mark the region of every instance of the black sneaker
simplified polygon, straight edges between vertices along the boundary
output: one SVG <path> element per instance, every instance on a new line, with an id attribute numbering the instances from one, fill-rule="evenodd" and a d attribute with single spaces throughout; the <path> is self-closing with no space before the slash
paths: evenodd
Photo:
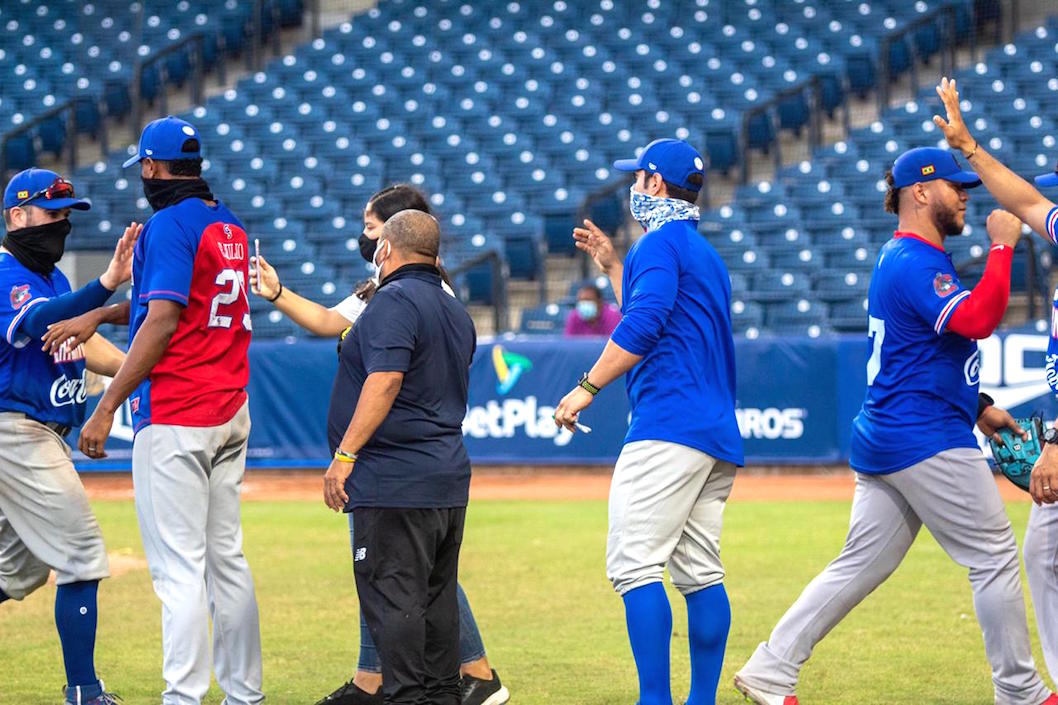
<path id="1" fill-rule="evenodd" d="M 510 700 L 510 694 L 507 688 L 503 686 L 497 673 L 493 668 L 491 680 L 486 680 L 467 675 L 462 676 L 461 691 L 461 699 L 462 705 L 503 705 Z"/>
<path id="2" fill-rule="evenodd" d="M 354 684 L 352 679 L 319 701 L 314 705 L 380 705 L 385 701 L 381 689 L 374 694 L 367 693 Z"/>

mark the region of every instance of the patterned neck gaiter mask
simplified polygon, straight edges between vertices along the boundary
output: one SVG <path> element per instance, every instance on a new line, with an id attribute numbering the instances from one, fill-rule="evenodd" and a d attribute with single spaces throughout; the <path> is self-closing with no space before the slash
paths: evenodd
<path id="1" fill-rule="evenodd" d="M 630 210 L 633 218 L 643 226 L 646 231 L 655 230 L 669 222 L 680 220 L 700 220 L 700 212 L 698 207 L 681 199 L 655 197 L 635 190 L 634 185 L 630 190 Z"/>

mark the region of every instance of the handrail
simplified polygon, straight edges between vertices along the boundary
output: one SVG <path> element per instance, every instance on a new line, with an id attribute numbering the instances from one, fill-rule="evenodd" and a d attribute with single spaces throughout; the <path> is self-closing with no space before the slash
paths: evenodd
<path id="1" fill-rule="evenodd" d="M 951 4 L 946 4 L 926 13 L 906 24 L 885 34 L 879 42 L 879 58 L 878 113 L 883 113 L 889 106 L 890 92 L 889 88 L 891 73 L 889 60 L 890 46 L 925 25 L 943 16 L 947 20 L 941 24 L 943 36 L 942 41 L 940 75 L 952 76 L 955 65 L 955 39 L 956 7 Z M 918 95 L 918 50 L 913 37 L 908 44 L 911 53 L 910 72 L 910 79 L 912 98 Z"/>
<path id="2" fill-rule="evenodd" d="M 188 44 L 195 44 L 196 51 L 192 55 L 192 75 L 190 80 L 191 98 L 193 106 L 202 104 L 203 91 L 202 78 L 204 67 L 204 36 L 200 31 L 189 35 L 178 41 L 159 50 L 142 60 L 138 59 L 133 70 L 132 89 L 133 100 L 132 125 L 134 130 L 141 129 L 143 102 L 141 95 L 142 78 L 145 70 L 172 54 L 181 50 Z M 162 63 L 159 92 L 160 106 L 162 115 L 168 114 L 168 92 L 166 88 L 167 69 Z"/>
<path id="3" fill-rule="evenodd" d="M 1049 288 L 1045 280 L 1045 272 L 1037 267 L 1036 245 L 1034 238 L 1030 236 L 1020 240 L 1026 244 L 1026 249 L 1022 251 L 1026 259 L 1026 277 L 1025 292 L 1028 298 L 1028 318 L 1034 321 L 1037 317 L 1037 305 L 1036 296 L 1040 296 L 1041 308 L 1045 307 L 1049 295 Z M 985 253 L 961 262 L 955 266 L 956 274 L 961 277 L 973 267 L 986 262 L 989 254 Z"/>
<path id="4" fill-rule="evenodd" d="M 509 324 L 507 293 L 507 277 L 504 271 L 504 263 L 502 258 L 496 250 L 489 250 L 462 262 L 454 268 L 446 270 L 451 280 L 485 263 L 490 264 L 492 276 L 492 304 L 495 330 L 496 334 L 507 331 Z"/>
<path id="5" fill-rule="evenodd" d="M 608 197 L 612 196 L 624 189 L 628 188 L 629 183 L 628 179 L 620 179 L 603 186 L 587 194 L 578 207 L 575 221 L 578 226 L 590 217 L 592 207 L 597 203 Z M 590 257 L 583 257 L 581 265 L 581 272 L 582 278 L 587 278 L 590 273 Z M 542 295 L 546 299 L 546 290 Z M 705 194 L 707 204 L 709 197 Z M 707 186 L 703 185 L 703 193 Z"/>
<path id="6" fill-rule="evenodd" d="M 741 183 L 745 184 L 749 182 L 750 165 L 749 126 L 751 121 L 759 115 L 769 115 L 776 138 L 771 146 L 776 170 L 781 169 L 782 161 L 780 142 L 778 137 L 779 127 L 776 111 L 778 105 L 789 98 L 809 91 L 810 98 L 809 113 L 809 136 L 810 148 L 813 152 L 822 145 L 821 107 L 822 103 L 822 80 L 817 74 L 811 74 L 806 78 L 773 94 L 769 99 L 742 113 L 740 144 L 742 166 L 741 171 Z"/>
<path id="7" fill-rule="evenodd" d="M 66 124 L 66 147 L 68 151 L 69 173 L 67 177 L 71 177 L 77 163 L 77 129 L 76 108 L 78 101 L 83 101 L 90 96 L 78 96 L 69 99 L 37 115 L 18 126 L 5 132 L 0 137 L 0 175 L 6 177 L 8 171 L 7 158 L 7 151 L 8 143 L 13 139 L 34 129 L 44 122 L 65 112 L 69 112 L 69 118 Z M 100 140 L 101 153 L 105 160 L 108 148 L 106 121 L 102 119 L 100 127 Z M 97 107 L 100 101 L 96 98 Z"/>

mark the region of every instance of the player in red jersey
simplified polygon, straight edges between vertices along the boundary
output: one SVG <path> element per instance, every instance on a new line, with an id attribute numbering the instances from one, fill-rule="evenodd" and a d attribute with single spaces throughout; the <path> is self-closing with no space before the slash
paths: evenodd
<path id="1" fill-rule="evenodd" d="M 210 682 L 209 618 L 213 618 L 213 668 L 229 705 L 254 705 L 263 701 L 259 619 L 252 576 L 242 550 L 239 496 L 250 424 L 245 388 L 248 380 L 247 351 L 251 334 L 246 284 L 248 272 L 247 236 L 239 220 L 213 196 L 201 175 L 200 141 L 193 125 L 169 116 L 145 126 L 137 154 L 125 166 L 140 162 L 145 194 L 155 212 L 144 227 L 134 254 L 132 298 L 129 307 L 115 308 L 112 320 L 128 315 L 131 343 L 126 360 L 81 432 L 78 446 L 88 457 L 100 458 L 117 409 L 129 397 L 134 421 L 133 472 L 137 512 L 146 556 L 156 593 L 162 602 L 164 705 L 201 704 Z"/>

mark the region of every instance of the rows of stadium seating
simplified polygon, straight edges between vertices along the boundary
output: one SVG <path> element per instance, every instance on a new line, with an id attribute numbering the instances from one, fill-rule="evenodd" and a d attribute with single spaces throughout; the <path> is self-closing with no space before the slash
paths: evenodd
<path id="1" fill-rule="evenodd" d="M 16 127 L 70 99 L 76 99 L 76 129 L 79 134 L 96 136 L 105 117 L 122 118 L 132 109 L 134 65 L 193 34 L 201 34 L 204 67 L 215 66 L 220 58 L 240 55 L 251 35 L 253 3 L 234 0 L 215 2 L 204 0 L 101 0 L 86 3 L 80 0 L 13 0 L 0 4 L 0 126 L 5 130 Z M 35 163 L 39 152 L 59 154 L 66 144 L 66 115 L 58 115 L 18 140 L 10 141 L 5 149 L 8 169 L 20 169 Z M 143 72 L 138 89 L 143 98 L 151 102 L 167 86 L 183 86 L 191 74 L 194 49 L 189 46 L 169 54 L 160 65 L 156 63 Z M 262 4 L 261 33 L 266 38 L 279 27 L 301 24 L 303 0 L 268 0 Z"/>
<path id="2" fill-rule="evenodd" d="M 884 174 L 896 156 L 914 146 L 947 146 L 931 118 L 942 110 L 932 85 L 922 91 L 917 100 L 887 111 L 878 122 L 852 132 L 847 140 L 818 151 L 811 160 L 780 170 L 775 179 L 740 188 L 731 204 L 703 214 L 701 228 L 725 260 L 731 273 L 735 331 L 756 337 L 761 331 L 816 336 L 829 331 L 860 331 L 866 329 L 866 291 L 879 247 L 891 238 L 897 220 L 883 211 Z M 1058 159 L 1058 17 L 1046 25 L 1017 36 L 1015 42 L 989 51 L 981 62 L 956 73 L 969 126 L 993 154 L 1026 177 L 1050 170 Z M 957 266 L 988 252 L 984 220 L 997 205 L 984 189 L 970 192 L 965 236 L 948 238 L 946 246 Z M 528 312 L 523 331 L 542 333 L 560 331 L 570 300 Z M 1030 274 L 1024 256 L 1017 256 L 1013 270 L 1017 286 Z M 981 265 L 968 267 L 967 281 L 975 281 Z M 1037 239 L 1034 246 L 1041 256 L 1052 254 Z"/>
<path id="3" fill-rule="evenodd" d="M 366 270 L 356 250 L 360 208 L 369 194 L 385 183 L 404 179 L 422 186 L 444 219 L 446 260 L 450 266 L 491 251 L 500 255 L 515 278 L 535 278 L 547 252 L 571 251 L 569 233 L 577 206 L 587 193 L 615 179 L 608 163 L 656 136 L 679 136 L 707 147 L 713 169 L 723 171 L 737 163 L 741 113 L 810 73 L 824 79 L 826 109 L 843 104 L 845 87 L 863 94 L 877 82 L 877 28 L 894 29 L 942 6 L 954 7 L 958 36 L 969 37 L 971 0 L 918 1 L 716 0 L 546 1 L 476 2 L 391 0 L 332 29 L 185 116 L 201 127 L 206 143 L 208 180 L 244 219 L 288 284 L 326 302 L 337 300 Z M 795 168 L 773 183 L 744 190 L 730 207 L 706 215 L 702 224 L 732 266 L 736 293 L 756 292 L 735 305 L 740 331 L 844 328 L 834 282 L 819 273 L 823 266 L 844 268 L 839 279 L 856 292 L 866 279 L 878 238 L 869 225 L 876 180 L 898 141 L 888 118 L 814 161 L 805 175 Z M 96 204 L 73 244 L 90 250 L 108 246 L 126 221 L 150 214 L 134 173 L 120 171 L 122 152 L 75 175 Z M 7 33 L 0 36 L 3 56 L 65 48 L 91 21 L 60 31 L 52 4 L 20 0 L 18 18 L 4 9 Z M 200 20 L 224 36 L 226 18 L 247 6 L 230 0 L 222 7 L 186 2 L 153 5 L 143 35 L 162 40 Z M 493 272 L 483 264 L 458 282 L 473 301 L 490 302 Z M 940 48 L 941 22 L 923 24 L 913 35 L 913 51 L 928 57 Z M 39 79 L 61 86 L 67 62 L 82 74 L 90 53 L 55 66 L 30 60 Z M 807 98 L 795 96 L 781 108 L 781 127 L 797 131 L 808 121 Z M 258 335 L 293 335 L 293 325 L 273 311 L 255 318 Z M 766 282 L 820 294 L 801 301 L 767 301 Z M 887 61 L 898 74 L 911 64 L 912 44 L 894 41 Z M 98 19 L 130 17 L 102 2 L 82 11 L 120 38 L 117 28 Z M 748 141 L 764 148 L 775 138 L 769 120 L 750 123 Z M 611 228 L 624 216 L 621 203 L 602 202 L 592 215 Z"/>

